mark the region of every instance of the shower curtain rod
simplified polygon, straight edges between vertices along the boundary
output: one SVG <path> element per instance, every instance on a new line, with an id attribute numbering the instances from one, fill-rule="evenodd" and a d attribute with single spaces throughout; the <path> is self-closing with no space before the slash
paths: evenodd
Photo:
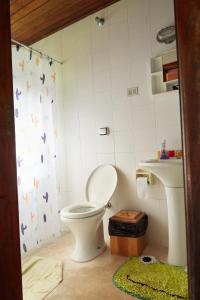
<path id="1" fill-rule="evenodd" d="M 56 63 L 62 64 L 64 63 L 60 61 L 55 59 L 44 53 L 29 46 L 27 46 L 13 39 L 11 39 L 11 42 L 16 45 L 18 45 L 27 49 L 30 51 L 32 51 L 38 53 L 42 56 L 46 57 L 48 60 L 58 62 Z"/>

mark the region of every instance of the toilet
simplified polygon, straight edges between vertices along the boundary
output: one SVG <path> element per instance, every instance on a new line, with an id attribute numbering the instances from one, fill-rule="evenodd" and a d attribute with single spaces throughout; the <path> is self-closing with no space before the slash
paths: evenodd
<path id="1" fill-rule="evenodd" d="M 105 250 L 106 246 L 104 239 L 103 226 L 103 216 L 107 207 L 109 206 L 109 202 L 117 186 L 117 173 L 115 168 L 111 165 L 100 165 L 92 172 L 87 181 L 85 189 L 85 195 L 86 201 L 73 204 L 66 207 L 61 210 L 60 215 L 61 221 L 68 225 L 68 226 L 75 238 L 75 248 L 71 256 L 72 260 L 79 262 L 85 262 L 93 259 L 99 255 Z"/>

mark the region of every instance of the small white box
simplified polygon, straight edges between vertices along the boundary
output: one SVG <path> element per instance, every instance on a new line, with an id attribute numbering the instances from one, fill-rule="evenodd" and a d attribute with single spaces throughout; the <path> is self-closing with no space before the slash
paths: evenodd
<path id="1" fill-rule="evenodd" d="M 108 135 L 109 133 L 109 128 L 107 127 L 101 127 L 103 128 L 99 128 L 99 135 Z"/>

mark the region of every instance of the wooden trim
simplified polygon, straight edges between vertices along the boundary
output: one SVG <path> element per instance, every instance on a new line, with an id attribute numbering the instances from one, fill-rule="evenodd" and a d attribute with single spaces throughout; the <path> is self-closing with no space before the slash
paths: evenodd
<path id="1" fill-rule="evenodd" d="M 0 271 L 1 277 L 0 284 L 1 288 L 0 292 L 2 300 L 22 300 L 21 267 L 20 247 L 19 238 L 18 207 L 16 166 L 15 143 L 14 117 L 13 98 L 12 75 L 11 55 L 10 14 L 9 1 L 0 0 L 1 7 L 0 12 L 0 96 L 0 139 L 1 143 L 0 148 Z"/>
<path id="2" fill-rule="evenodd" d="M 120 0 L 89 0 L 85 1 L 81 0 L 34 0 L 31 1 L 27 0 L 11 0 L 11 20 L 12 38 L 18 41 L 29 45 L 42 39 L 49 35 L 70 25 Z"/>
<path id="3" fill-rule="evenodd" d="M 182 133 L 184 149 L 185 190 L 186 200 L 187 242 L 188 256 L 190 300 L 199 300 L 200 296 L 200 0 L 175 0 L 175 9 L 177 32 L 180 83 L 181 101 Z"/>

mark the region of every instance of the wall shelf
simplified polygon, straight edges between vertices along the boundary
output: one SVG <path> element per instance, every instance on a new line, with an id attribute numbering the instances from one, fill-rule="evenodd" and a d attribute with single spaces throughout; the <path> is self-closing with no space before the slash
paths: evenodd
<path id="1" fill-rule="evenodd" d="M 163 75 L 163 72 L 162 71 L 159 71 L 151 73 L 151 76 L 154 76 Z"/>
<path id="2" fill-rule="evenodd" d="M 169 94 L 172 95 L 178 95 L 179 94 L 179 90 L 170 90 L 172 91 L 167 91 L 166 93 L 166 91 L 154 94 L 153 95 L 154 97 L 159 96 L 164 96 Z"/>
<path id="3" fill-rule="evenodd" d="M 179 82 L 178 78 L 176 78 L 172 80 L 165 81 L 164 78 L 164 70 L 165 66 L 173 63 L 177 62 L 177 54 L 176 49 L 173 49 L 158 56 L 153 58 L 151 58 L 151 79 L 152 93 L 153 95 L 167 93 L 171 92 L 175 92 L 179 91 L 174 88 L 178 86 Z"/>

